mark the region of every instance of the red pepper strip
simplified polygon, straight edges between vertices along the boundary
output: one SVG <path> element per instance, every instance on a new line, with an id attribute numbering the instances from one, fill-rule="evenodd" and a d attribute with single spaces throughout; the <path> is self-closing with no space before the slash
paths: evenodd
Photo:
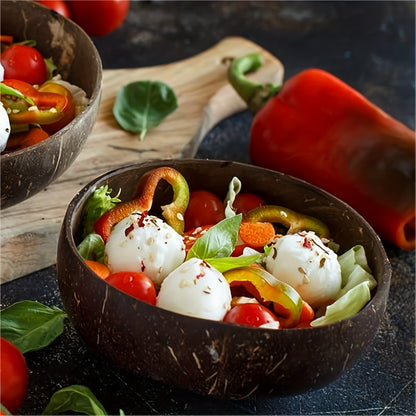
<path id="1" fill-rule="evenodd" d="M 45 125 L 44 128 L 50 135 L 58 131 L 70 122 L 75 116 L 75 106 L 71 92 L 67 88 L 62 85 L 52 81 L 48 81 L 39 86 L 39 92 L 43 93 L 47 92 L 52 93 L 63 95 L 68 99 L 66 106 L 62 109 L 64 114 L 62 119 L 55 123 Z"/>
<path id="2" fill-rule="evenodd" d="M 160 167 L 146 173 L 141 177 L 137 187 L 136 197 L 133 200 L 117 204 L 115 207 L 105 213 L 95 222 L 94 229 L 103 239 L 106 242 L 111 232 L 113 226 L 132 213 L 136 211 L 142 212 L 149 211 L 152 206 L 156 188 L 160 180 L 163 179 L 171 185 L 173 190 L 173 201 L 169 204 L 161 207 L 163 216 L 168 224 L 180 234 L 184 233 L 184 214 L 189 201 L 189 190 L 188 185 L 184 177 L 175 169 L 168 167 Z"/>
<path id="3" fill-rule="evenodd" d="M 286 227 L 291 234 L 302 231 L 313 231 L 321 238 L 330 238 L 330 233 L 328 227 L 321 221 L 316 218 L 296 212 L 288 208 L 275 205 L 265 205 L 263 206 L 257 207 L 251 210 L 245 215 L 244 219 L 248 221 L 264 222 L 279 223 Z"/>
<path id="4" fill-rule="evenodd" d="M 289 285 L 280 281 L 275 277 L 265 270 L 257 267 L 252 267 L 248 266 L 230 270 L 224 273 L 224 276 L 231 287 L 238 286 L 244 286 L 259 302 L 264 303 L 273 302 L 275 312 L 280 314 L 279 321 L 283 327 L 292 327 L 298 324 L 301 315 L 302 307 L 302 300 L 298 293 Z"/>
<path id="5" fill-rule="evenodd" d="M 40 92 L 30 84 L 23 81 L 12 79 L 7 79 L 2 82 L 7 86 L 13 88 L 32 100 L 36 106 L 30 106 L 25 100 L 14 97 L 9 97 L 2 95 L 1 99 L 9 115 L 10 122 L 14 124 L 38 124 L 42 125 L 56 123 L 64 117 L 65 111 L 69 108 L 70 100 L 67 96 L 60 94 L 48 92 Z"/>
<path id="6" fill-rule="evenodd" d="M 254 164 L 286 173 L 306 180 L 326 190 L 340 198 L 360 212 L 383 238 L 406 250 L 415 249 L 415 163 L 416 139 L 415 132 L 384 112 L 355 90 L 331 74 L 318 69 L 308 69 L 296 75 L 284 83 L 279 92 L 270 98 L 263 107 L 255 105 L 255 100 L 250 98 L 252 111 L 256 111 L 251 128 L 250 157 Z M 243 98 L 255 95 L 255 84 L 245 79 L 236 61 L 230 68 L 230 82 Z M 253 61 L 253 69 L 258 68 L 257 55 L 255 60 L 252 56 L 245 57 L 246 63 L 244 70 L 250 70 L 249 62 Z"/>

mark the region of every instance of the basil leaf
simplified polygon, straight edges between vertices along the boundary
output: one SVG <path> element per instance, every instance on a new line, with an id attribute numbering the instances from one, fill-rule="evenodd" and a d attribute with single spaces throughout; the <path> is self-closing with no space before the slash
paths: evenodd
<path id="1" fill-rule="evenodd" d="M 249 266 L 253 264 L 260 256 L 260 252 L 258 255 L 254 255 L 234 257 L 210 258 L 203 259 L 208 263 L 217 270 L 223 273 L 229 270 L 236 268 Z"/>
<path id="2" fill-rule="evenodd" d="M 237 241 L 240 224 L 243 216 L 240 214 L 223 220 L 212 227 L 202 236 L 198 238 L 188 253 L 187 260 L 191 258 L 196 257 L 204 260 L 209 259 L 223 257 L 229 257 L 233 251 Z"/>
<path id="3" fill-rule="evenodd" d="M 62 334 L 64 327 L 64 320 L 67 316 L 65 312 L 56 307 L 49 307 L 38 302 L 25 300 L 20 302 L 15 303 L 1 311 L 0 316 L 1 336 L 7 339 L 11 342 L 23 353 L 30 351 L 42 349 L 54 341 L 58 336 Z"/>
<path id="4" fill-rule="evenodd" d="M 81 385 L 73 385 L 61 389 L 54 393 L 42 414 L 45 415 L 51 415 L 72 412 L 90 415 L 107 415 L 107 413 L 103 406 L 88 387 Z"/>
<path id="5" fill-rule="evenodd" d="M 93 233 L 86 236 L 81 243 L 77 247 L 79 253 L 83 259 L 88 260 L 93 260 L 102 263 L 104 263 L 105 244 L 102 238 L 99 234 Z"/>
<path id="6" fill-rule="evenodd" d="M 123 87 L 118 91 L 113 108 L 113 114 L 118 123 L 124 130 L 135 133 L 140 133 L 140 139 L 143 140 L 148 130 L 157 126 L 162 122 L 162 120 L 175 110 L 178 106 L 176 96 L 173 90 L 165 83 L 158 81 L 135 81 Z"/>

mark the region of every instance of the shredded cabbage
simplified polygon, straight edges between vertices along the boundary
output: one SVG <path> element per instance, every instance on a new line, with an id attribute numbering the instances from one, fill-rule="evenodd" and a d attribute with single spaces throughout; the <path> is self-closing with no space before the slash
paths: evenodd
<path id="1" fill-rule="evenodd" d="M 367 303 L 371 298 L 371 290 L 375 288 L 377 283 L 372 274 L 366 258 L 364 247 L 360 245 L 356 245 L 338 258 L 341 267 L 342 281 L 342 285 L 340 290 L 335 297 L 336 301 L 326 308 L 325 315 L 316 319 L 311 322 L 312 327 L 320 326 L 330 324 L 340 320 L 345 319 L 359 312 Z"/>

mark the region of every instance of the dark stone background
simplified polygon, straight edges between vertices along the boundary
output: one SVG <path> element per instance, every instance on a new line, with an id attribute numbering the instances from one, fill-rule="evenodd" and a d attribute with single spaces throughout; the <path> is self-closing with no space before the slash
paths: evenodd
<path id="1" fill-rule="evenodd" d="M 415 125 L 415 3 L 411 1 L 310 1 L 271 1 L 267 2 L 191 1 L 184 2 L 156 1 L 132 2 L 129 14 L 123 26 L 107 36 L 93 39 L 101 55 L 104 69 L 149 66 L 177 61 L 202 52 L 228 36 L 243 36 L 257 43 L 278 57 L 285 66 L 286 78 L 308 67 L 318 67 L 328 70 L 351 85 L 380 107 L 413 129 Z M 382 327 L 368 351 L 354 366 L 331 385 L 316 391 L 289 397 L 229 401 L 203 397 L 150 380 L 127 374 L 91 353 L 70 324 L 66 324 L 64 334 L 44 350 L 25 354 L 31 374 L 28 395 L 21 409 L 21 414 L 40 414 L 55 390 L 73 384 L 83 384 L 89 386 L 110 414 L 118 414 L 120 408 L 127 414 L 264 414 L 289 415 L 415 415 L 415 350 L 414 339 L 415 319 L 415 256 L 386 243 L 385 247 L 393 267 L 391 291 Z M 249 161 L 247 149 L 251 116 L 248 112 L 242 112 L 222 122 L 211 131 L 201 144 L 197 157 Z M 48 305 L 61 306 L 55 268 L 50 267 L 1 286 L 1 308 L 23 299 L 37 300 Z"/>

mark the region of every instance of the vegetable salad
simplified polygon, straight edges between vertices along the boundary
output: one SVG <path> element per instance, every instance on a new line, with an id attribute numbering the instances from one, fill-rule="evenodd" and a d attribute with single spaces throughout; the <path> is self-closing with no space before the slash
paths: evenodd
<path id="1" fill-rule="evenodd" d="M 332 241 L 328 227 L 318 219 L 280 206 L 270 205 L 257 195 L 241 192 L 242 184 L 236 176 L 229 184 L 229 191 L 219 208 L 219 197 L 206 190 L 190 192 L 185 178 L 175 169 L 164 167 L 149 171 L 139 179 L 137 196 L 133 200 L 121 202 L 106 185 L 95 190 L 86 203 L 83 215 L 83 239 L 77 248 L 87 265 L 110 284 L 134 297 L 167 310 L 192 317 L 274 329 L 313 327 L 332 323 L 356 314 L 371 300 L 371 293 L 377 284 L 368 265 L 364 248 L 358 244 L 340 255 L 336 243 Z M 157 183 L 164 178 L 173 188 L 173 202 L 162 207 L 162 216 L 153 216 L 152 205 Z"/>

